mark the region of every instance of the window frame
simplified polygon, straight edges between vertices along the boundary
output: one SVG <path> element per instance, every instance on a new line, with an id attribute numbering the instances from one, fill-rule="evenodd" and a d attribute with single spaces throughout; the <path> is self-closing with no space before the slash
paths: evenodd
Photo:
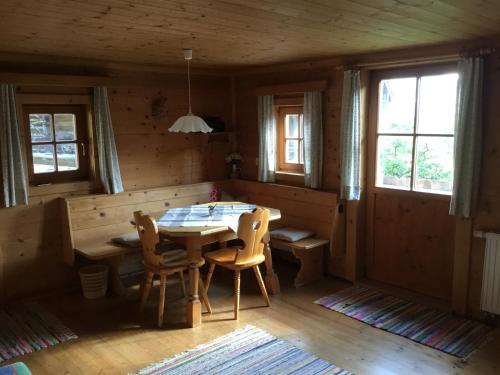
<path id="1" fill-rule="evenodd" d="M 431 66 L 422 66 L 375 71 L 373 76 L 372 95 L 372 106 L 374 110 L 372 114 L 370 134 L 371 154 L 373 158 L 371 172 L 369 177 L 371 187 L 375 193 L 394 193 L 400 195 L 404 195 L 419 196 L 423 198 L 436 197 L 434 198 L 449 200 L 451 196 L 452 192 L 447 193 L 435 190 L 426 190 L 414 188 L 414 181 L 416 173 L 416 164 L 415 160 L 417 153 L 417 138 L 426 136 L 435 137 L 447 137 L 454 138 L 456 134 L 450 134 L 432 133 L 434 134 L 420 133 L 417 130 L 419 101 L 420 77 L 446 74 L 457 73 L 457 65 L 453 63 Z M 399 133 L 379 132 L 379 107 L 380 83 L 384 80 L 402 78 L 410 78 L 417 77 L 414 120 L 413 121 L 413 131 L 410 133 Z M 412 137 L 412 151 L 410 184 L 409 188 L 400 188 L 388 186 L 377 186 L 378 159 L 378 140 L 380 135 L 385 136 L 391 136 Z"/>
<path id="2" fill-rule="evenodd" d="M 37 104 L 27 103 L 22 105 L 22 115 L 25 135 L 26 151 L 26 158 L 30 185 L 43 185 L 47 184 L 89 180 L 91 169 L 91 151 L 89 145 L 89 126 L 88 121 L 87 106 L 83 104 Z M 32 145 L 43 145 L 50 144 L 54 145 L 55 164 L 57 169 L 57 144 L 76 144 L 79 169 L 71 171 L 58 171 L 43 173 L 35 173 L 34 169 L 32 149 Z M 34 113 L 49 114 L 52 116 L 52 129 L 54 137 L 52 141 L 32 143 L 29 115 Z M 54 114 L 58 113 L 72 113 L 75 115 L 76 127 L 76 139 L 72 141 L 57 141 L 55 137 L 55 129 Z"/>
<path id="3" fill-rule="evenodd" d="M 297 174 L 304 175 L 303 152 L 303 134 L 303 121 L 299 123 L 299 137 L 286 137 L 285 121 L 286 115 L 294 114 L 303 115 L 303 105 L 282 105 L 277 107 L 277 130 L 278 135 L 277 140 L 278 144 L 277 163 L 277 172 Z M 288 139 L 299 141 L 299 163 L 287 163 L 285 154 L 286 150 L 285 144 Z M 300 154 L 302 154 L 302 163 L 300 163 Z"/>

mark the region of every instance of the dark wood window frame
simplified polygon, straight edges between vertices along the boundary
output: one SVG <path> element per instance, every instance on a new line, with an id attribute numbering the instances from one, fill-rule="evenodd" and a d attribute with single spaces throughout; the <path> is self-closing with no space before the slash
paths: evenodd
<path id="1" fill-rule="evenodd" d="M 37 185 L 84 180 L 89 180 L 90 168 L 89 132 L 87 106 L 82 104 L 24 104 L 22 107 L 25 133 L 29 180 L 31 185 Z M 51 114 L 53 127 L 52 125 L 53 140 L 45 142 L 32 142 L 30 126 L 29 115 L 34 113 L 43 114 Z M 43 145 L 48 144 L 54 145 L 56 171 L 44 173 L 34 173 L 32 145 Z M 60 141 L 56 140 L 55 134 L 54 114 L 64 114 L 71 113 L 75 115 L 76 125 L 76 140 Z M 73 171 L 57 171 L 57 154 L 56 149 L 58 144 L 76 144 L 78 159 L 78 169 Z"/>

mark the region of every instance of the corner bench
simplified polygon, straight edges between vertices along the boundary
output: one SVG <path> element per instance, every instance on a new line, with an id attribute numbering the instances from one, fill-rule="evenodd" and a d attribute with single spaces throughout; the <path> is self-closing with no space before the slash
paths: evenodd
<path id="1" fill-rule="evenodd" d="M 134 211 L 141 210 L 147 213 L 154 213 L 163 212 L 170 208 L 207 202 L 209 198 L 209 193 L 215 188 L 224 187 L 225 181 L 184 185 L 129 191 L 112 195 L 99 194 L 65 198 L 61 198 L 61 210 L 63 226 L 63 256 L 66 263 L 73 266 L 75 262 L 76 254 L 91 262 L 97 262 L 106 264 L 110 266 L 110 281 L 112 291 L 119 295 L 124 295 L 125 291 L 120 276 L 120 270 L 127 261 L 134 256 L 140 257 L 141 251 L 137 248 L 115 245 L 110 239 L 129 233 L 136 232 L 131 222 Z"/>
<path id="2" fill-rule="evenodd" d="M 322 278 L 324 273 L 324 266 L 325 246 L 329 245 L 329 240 L 311 237 L 299 240 L 294 242 L 290 242 L 271 238 L 271 245 L 279 249 L 291 252 L 300 262 L 300 269 L 294 281 L 295 288 L 318 280 Z"/>

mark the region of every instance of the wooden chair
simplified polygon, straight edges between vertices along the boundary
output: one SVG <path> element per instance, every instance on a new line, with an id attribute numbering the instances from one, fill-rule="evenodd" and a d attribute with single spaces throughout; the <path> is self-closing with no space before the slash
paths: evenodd
<path id="1" fill-rule="evenodd" d="M 238 319 L 239 313 L 240 287 L 240 271 L 250 268 L 253 268 L 256 277 L 263 297 L 267 307 L 271 304 L 258 266 L 265 261 L 263 236 L 267 233 L 270 213 L 268 209 L 257 208 L 251 213 L 244 213 L 240 216 L 237 235 L 239 240 L 243 242 L 242 246 L 225 248 L 205 254 L 205 258 L 210 264 L 209 270 L 206 283 L 206 291 L 207 293 L 216 264 L 235 271 L 234 319 Z"/>
<path id="2" fill-rule="evenodd" d="M 142 245 L 143 257 L 143 264 L 146 270 L 146 276 L 145 281 L 141 287 L 141 309 L 143 309 L 147 301 L 153 283 L 153 279 L 156 274 L 160 277 L 160 295 L 158 315 L 158 325 L 161 329 L 163 322 L 165 298 L 167 279 L 168 276 L 178 273 L 180 282 L 184 296 L 186 296 L 183 273 L 189 266 L 189 262 L 187 258 L 187 254 L 185 250 L 170 250 L 162 253 L 160 248 L 161 244 L 157 225 L 155 220 L 148 215 L 144 215 L 141 211 L 135 211 L 134 216 L 135 222 Z M 201 300 L 210 314 L 212 312 L 210 304 L 205 292 L 205 288 L 201 277 L 199 280 L 199 286 L 202 292 Z M 199 268 L 205 263 L 203 258 L 198 265 Z"/>

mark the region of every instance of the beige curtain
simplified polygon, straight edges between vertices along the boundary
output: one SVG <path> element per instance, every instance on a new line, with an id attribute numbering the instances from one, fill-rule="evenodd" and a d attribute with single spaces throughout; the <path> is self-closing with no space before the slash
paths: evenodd
<path id="1" fill-rule="evenodd" d="M 276 131 L 276 123 L 274 109 L 274 99 L 272 95 L 258 96 L 258 115 L 259 137 L 259 152 L 258 175 L 258 180 L 264 182 L 275 182 L 276 158 L 276 144 L 277 140 Z"/>
<path id="2" fill-rule="evenodd" d="M 483 68 L 484 62 L 482 57 L 463 58 L 458 64 L 458 70 L 459 76 L 457 94 L 455 129 L 454 168 L 454 175 L 453 192 L 450 205 L 450 214 L 468 218 L 473 214 L 478 195 L 482 147 L 482 122 L 483 100 Z"/>
<path id="3" fill-rule="evenodd" d="M 322 92 L 318 91 L 314 92 L 304 92 L 304 105 L 303 124 L 304 128 L 303 141 L 304 169 L 305 186 L 315 189 L 320 188 L 322 183 L 323 151 L 323 130 L 322 107 Z"/>
<path id="4" fill-rule="evenodd" d="M 109 106 L 107 90 L 105 87 L 96 87 L 94 90 L 94 112 L 96 131 L 96 138 L 98 150 L 99 166 L 100 178 L 103 185 L 104 189 L 107 194 L 115 194 L 123 191 L 122 181 L 116 148 L 114 135 Z"/>
<path id="5" fill-rule="evenodd" d="M 16 111 L 15 96 L 15 87 L 12 85 L 1 84 L 0 121 L 0 155 L 2 168 L 3 196 L 3 202 L 5 207 L 12 207 L 21 204 L 28 204 L 28 194 L 26 180 L 25 166 L 22 155 L 22 150 L 19 132 L 19 128 Z"/>
<path id="6" fill-rule="evenodd" d="M 348 200 L 360 200 L 360 99 L 360 70 L 349 70 L 344 72 L 341 120 L 341 148 L 342 152 L 341 169 L 341 187 L 340 198 Z"/>

